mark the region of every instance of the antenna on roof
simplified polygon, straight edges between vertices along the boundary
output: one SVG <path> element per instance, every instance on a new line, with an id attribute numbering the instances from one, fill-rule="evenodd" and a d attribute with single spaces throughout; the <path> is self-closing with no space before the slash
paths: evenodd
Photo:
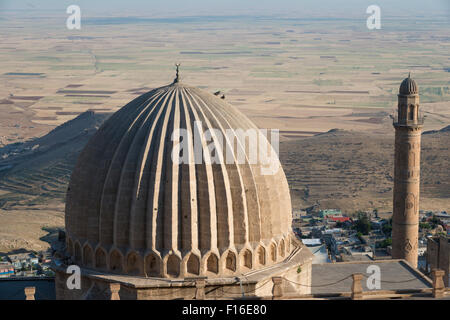
<path id="1" fill-rule="evenodd" d="M 181 64 L 179 63 L 177 63 L 175 64 L 176 68 L 176 78 L 174 79 L 174 83 L 178 83 L 179 81 L 179 68 Z"/>

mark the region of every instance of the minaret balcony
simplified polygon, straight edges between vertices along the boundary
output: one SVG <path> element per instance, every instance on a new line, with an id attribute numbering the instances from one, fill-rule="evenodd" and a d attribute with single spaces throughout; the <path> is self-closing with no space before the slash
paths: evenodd
<path id="1" fill-rule="evenodd" d="M 397 114 L 392 116 L 393 120 L 393 126 L 396 127 L 422 127 L 424 123 L 424 116 L 420 115 L 419 116 L 417 119 L 411 119 L 413 120 L 407 119 L 398 119 L 398 115 Z"/>

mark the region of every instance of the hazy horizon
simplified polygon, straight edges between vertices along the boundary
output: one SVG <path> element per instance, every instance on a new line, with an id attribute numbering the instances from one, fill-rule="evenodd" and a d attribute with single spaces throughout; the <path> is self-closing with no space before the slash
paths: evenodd
<path id="1" fill-rule="evenodd" d="M 210 16 L 233 15 L 272 15 L 330 17 L 352 18 L 365 16 L 367 7 L 374 4 L 380 6 L 383 15 L 387 17 L 392 16 L 445 16 L 450 17 L 450 3 L 445 0 L 430 0 L 426 2 L 418 0 L 399 0 L 394 2 L 389 0 L 323 0 L 319 2 L 314 0 L 302 0 L 300 4 L 298 0 L 219 0 L 215 1 L 205 0 L 193 0 L 189 1 L 177 0 L 166 1 L 162 0 L 145 1 L 141 0 L 129 0 L 125 2 L 120 0 L 97 0 L 93 1 L 81 0 L 28 0 L 22 1 L 0 0 L 0 11 L 20 10 L 26 14 L 39 14 L 46 13 L 50 14 L 60 11 L 65 14 L 65 9 L 72 4 L 80 5 L 84 16 L 113 15 L 129 15 L 159 17 L 182 16 Z"/>

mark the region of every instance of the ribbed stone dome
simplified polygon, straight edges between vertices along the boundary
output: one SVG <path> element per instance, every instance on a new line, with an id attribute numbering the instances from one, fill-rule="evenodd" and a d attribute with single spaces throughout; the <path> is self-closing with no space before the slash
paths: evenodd
<path id="1" fill-rule="evenodd" d="M 152 90 L 133 100 L 111 116 L 91 139 L 80 155 L 69 184 L 66 202 L 67 251 L 77 263 L 88 268 L 123 274 L 158 277 L 178 278 L 201 275 L 210 277 L 240 274 L 281 262 L 291 253 L 291 204 L 287 180 L 277 157 L 271 161 L 277 165 L 276 174 L 262 174 L 263 165 L 259 160 L 255 163 L 249 160 L 249 147 L 237 143 L 226 133 L 257 128 L 247 117 L 222 99 L 199 89 L 175 82 L 171 85 Z M 214 129 L 223 134 L 224 144 L 220 145 L 217 133 L 208 141 L 202 141 L 200 149 L 206 153 L 213 145 L 224 157 L 226 145 L 232 146 L 234 156 L 240 150 L 244 152 L 245 160 L 221 163 L 200 162 L 176 163 L 171 156 L 177 141 L 172 135 L 176 129 L 186 129 L 188 147 L 182 154 L 192 160 L 194 156 L 196 125 L 201 122 L 203 130 Z"/>
<path id="2" fill-rule="evenodd" d="M 406 77 L 402 82 L 400 86 L 399 93 L 403 95 L 417 94 L 418 92 L 418 86 L 416 82 L 409 75 L 407 79 Z"/>

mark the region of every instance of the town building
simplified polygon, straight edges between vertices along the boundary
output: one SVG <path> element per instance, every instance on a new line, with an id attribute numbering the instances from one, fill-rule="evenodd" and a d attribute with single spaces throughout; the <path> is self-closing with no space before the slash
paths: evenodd
<path id="1" fill-rule="evenodd" d="M 6 278 L 11 276 L 14 275 L 14 267 L 11 263 L 7 262 L 0 262 L 0 278 Z"/>
<path id="2" fill-rule="evenodd" d="M 329 216 L 331 217 L 327 217 L 327 220 L 337 223 L 338 222 L 343 223 L 351 221 L 351 218 L 350 217 L 336 216 Z"/>
<path id="3" fill-rule="evenodd" d="M 450 238 L 446 236 L 442 236 L 432 237 L 428 239 L 426 254 L 426 269 L 430 272 L 434 269 L 439 269 L 444 270 L 445 274 L 444 279 L 445 286 L 450 287 Z"/>
<path id="4" fill-rule="evenodd" d="M 8 258 L 11 263 L 16 270 L 20 270 L 23 268 L 27 268 L 32 267 L 39 264 L 39 260 L 37 256 L 34 253 L 30 252 L 26 252 L 24 253 L 12 254 L 8 255 Z"/>
<path id="5" fill-rule="evenodd" d="M 320 212 L 318 213 L 319 217 L 323 218 L 330 217 L 338 216 L 341 217 L 342 215 L 342 214 L 341 210 L 337 209 L 323 209 L 318 211 Z"/>
<path id="6" fill-rule="evenodd" d="M 304 244 L 308 247 L 314 247 L 322 245 L 322 243 L 321 239 L 317 239 L 318 238 L 314 239 L 302 239 L 303 244 Z"/>
<path id="7" fill-rule="evenodd" d="M 301 219 L 306 217 L 307 216 L 308 216 L 307 212 L 304 210 L 293 210 L 293 214 L 292 212 L 293 217 L 293 221 L 296 222 L 301 220 Z"/>

